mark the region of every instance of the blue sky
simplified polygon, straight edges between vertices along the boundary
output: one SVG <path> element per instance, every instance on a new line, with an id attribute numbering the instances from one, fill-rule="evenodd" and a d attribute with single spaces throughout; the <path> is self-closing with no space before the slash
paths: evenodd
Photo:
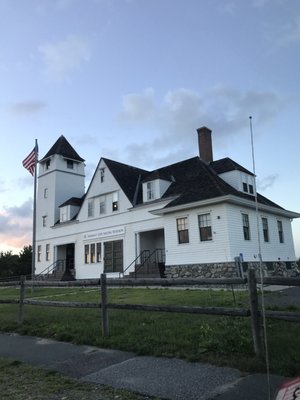
<path id="1" fill-rule="evenodd" d="M 33 179 L 20 163 L 34 146 L 34 142 L 37 138 L 42 158 L 62 133 L 86 161 L 87 184 L 101 156 L 148 169 L 156 168 L 197 155 L 198 151 L 196 129 L 204 125 L 212 129 L 214 159 L 229 157 L 251 170 L 252 166 L 249 116 L 252 115 L 258 188 L 262 194 L 287 209 L 300 213 L 298 168 L 299 163 L 300 91 L 300 5 L 298 0 L 24 0 L 0 0 L 0 83 L 1 172 L 0 177 L 0 250 L 18 250 L 31 242 L 31 230 Z M 294 220 L 293 225 L 296 254 L 300 258 L 300 220 Z"/>

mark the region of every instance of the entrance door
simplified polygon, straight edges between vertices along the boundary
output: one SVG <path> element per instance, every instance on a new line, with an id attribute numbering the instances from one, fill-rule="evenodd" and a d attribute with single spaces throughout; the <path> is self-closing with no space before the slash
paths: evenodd
<path id="1" fill-rule="evenodd" d="M 66 271 L 69 272 L 69 271 L 74 269 L 74 244 L 68 244 L 66 247 Z"/>
<path id="2" fill-rule="evenodd" d="M 104 271 L 105 273 L 116 272 L 123 272 L 123 240 L 120 240 L 116 241 L 104 242 Z"/>

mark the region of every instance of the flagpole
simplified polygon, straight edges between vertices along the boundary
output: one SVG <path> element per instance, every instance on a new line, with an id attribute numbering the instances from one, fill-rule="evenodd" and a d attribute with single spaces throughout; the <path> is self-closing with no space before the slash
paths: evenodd
<path id="1" fill-rule="evenodd" d="M 34 186 L 33 207 L 33 215 L 32 246 L 32 282 L 34 281 L 35 271 L 36 248 L 36 203 L 37 183 L 37 173 L 38 153 L 38 146 L 37 139 L 35 139 L 35 156 L 34 177 Z"/>

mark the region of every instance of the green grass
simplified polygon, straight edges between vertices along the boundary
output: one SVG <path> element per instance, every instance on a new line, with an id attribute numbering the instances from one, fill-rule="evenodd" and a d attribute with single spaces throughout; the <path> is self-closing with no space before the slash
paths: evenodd
<path id="1" fill-rule="evenodd" d="M 220 365 L 232 366 L 248 372 L 265 372 L 265 364 L 254 357 L 250 323 L 250 318 L 239 318 L 172 313 L 116 310 L 108 310 L 110 333 L 109 337 L 103 338 L 101 332 L 100 310 L 92 309 L 73 309 L 32 306 L 25 306 L 25 322 L 21 325 L 17 324 L 18 305 L 0 305 L 0 331 L 16 331 L 21 334 L 34 335 L 78 343 L 131 351 L 137 354 L 184 358 L 193 361 L 202 361 Z M 214 291 L 154 289 L 109 289 L 108 294 L 108 302 L 113 303 L 165 304 L 201 306 L 247 307 L 247 292 L 235 292 L 235 303 L 231 291 Z M 287 322 L 270 320 L 267 325 L 271 372 L 292 377 L 300 373 L 299 324 Z M 84 288 L 74 289 L 35 289 L 33 294 L 29 288 L 26 297 L 66 301 L 99 302 L 99 289 Z M 0 298 L 12 298 L 19 295 L 15 289 L 0 289 Z"/>
<path id="2" fill-rule="evenodd" d="M 125 390 L 118 390 L 106 386 L 84 383 L 66 377 L 53 371 L 42 370 L 16 361 L 0 358 L 0 376 L 1 398 L 8 400 L 56 400 L 60 399 L 71 400 L 113 400 L 117 399 L 122 400 L 142 400 L 146 398 Z"/>

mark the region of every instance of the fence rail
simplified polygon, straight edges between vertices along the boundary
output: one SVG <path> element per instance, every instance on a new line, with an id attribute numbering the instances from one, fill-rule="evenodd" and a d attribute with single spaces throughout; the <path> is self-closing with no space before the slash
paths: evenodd
<path id="1" fill-rule="evenodd" d="M 105 274 L 101 274 L 101 279 L 64 282 L 28 281 L 23 276 L 19 281 L 13 282 L 0 282 L 0 286 L 20 286 L 20 291 L 19 300 L 14 299 L 0 300 L 0 304 L 19 304 L 19 324 L 23 323 L 24 319 L 24 305 L 52 307 L 92 308 L 101 310 L 102 330 L 103 336 L 109 336 L 109 321 L 108 310 L 111 309 L 182 313 L 209 315 L 221 315 L 231 317 L 250 317 L 255 354 L 259 357 L 263 357 L 263 350 L 261 326 L 261 320 L 262 314 L 259 308 L 258 302 L 257 283 L 254 270 L 250 269 L 247 278 L 199 279 L 159 279 L 155 278 L 149 279 L 107 279 Z M 115 304 L 107 302 L 107 287 L 178 287 L 182 286 L 193 287 L 204 286 L 210 286 L 211 285 L 216 286 L 220 285 L 233 288 L 233 285 L 247 285 L 249 296 L 249 309 L 221 307 L 176 306 L 139 304 Z M 101 302 L 97 303 L 89 303 L 25 299 L 25 287 L 64 287 L 68 288 L 73 287 L 99 287 L 99 284 L 101 289 Z M 266 318 L 279 319 L 294 322 L 300 322 L 300 312 L 292 312 L 274 311 L 266 310 L 265 313 Z M 271 285 L 300 286 L 300 278 L 264 278 L 264 284 Z"/>

